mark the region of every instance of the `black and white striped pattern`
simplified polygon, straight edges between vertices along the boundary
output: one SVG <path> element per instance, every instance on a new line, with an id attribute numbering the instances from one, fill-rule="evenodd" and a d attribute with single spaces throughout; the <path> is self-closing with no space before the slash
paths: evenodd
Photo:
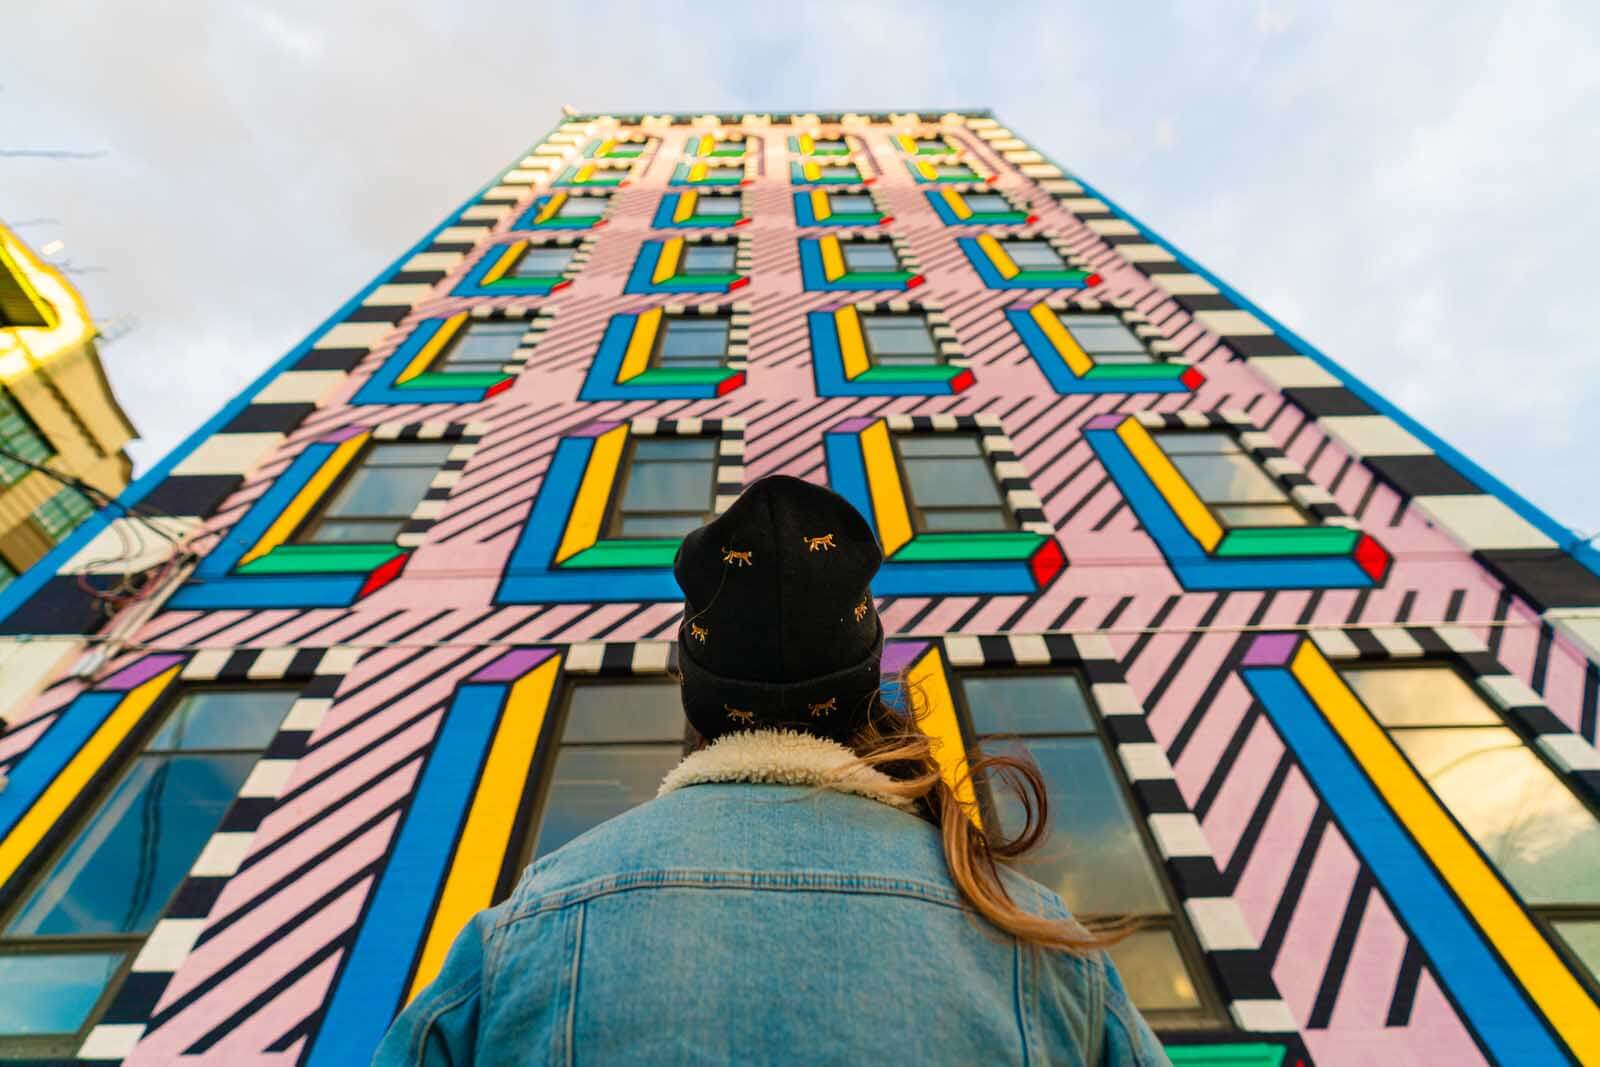
<path id="1" fill-rule="evenodd" d="M 1269 965 L 1237 902 L 1226 888 L 1210 844 L 1198 820 L 1177 785 L 1171 763 L 1147 725 L 1145 709 L 1125 679 L 1108 639 L 1096 634 L 1011 634 L 990 636 L 946 635 L 942 641 L 947 663 L 955 670 L 1064 667 L 1081 670 L 1139 809 L 1210 969 L 1211 977 L 1235 1024 L 1243 1031 L 1289 1033 L 1299 1028 L 1273 981 Z"/>
<path id="2" fill-rule="evenodd" d="M 329 648 L 293 647 L 231 650 L 209 649 L 196 652 L 180 670 L 181 684 L 300 682 L 300 694 L 264 753 L 252 769 L 219 826 L 205 844 L 160 920 L 155 924 L 105 1014 L 85 1038 L 76 1055 L 79 1063 L 121 1063 L 144 1035 L 159 1000 L 195 946 L 225 886 L 249 852 L 258 830 L 288 783 L 340 685 L 362 654 L 362 649 L 338 646 Z"/>

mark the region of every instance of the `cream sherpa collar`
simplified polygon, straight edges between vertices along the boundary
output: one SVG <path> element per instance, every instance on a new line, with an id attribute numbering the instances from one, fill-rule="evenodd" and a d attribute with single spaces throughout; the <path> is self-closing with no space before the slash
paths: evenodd
<path id="1" fill-rule="evenodd" d="M 658 796 L 695 784 L 725 782 L 823 786 L 877 800 L 903 810 L 913 810 L 914 802 L 885 790 L 893 780 L 875 768 L 857 767 L 847 772 L 843 770 L 858 757 L 844 744 L 795 731 L 761 730 L 723 735 L 706 748 L 688 755 L 663 779 Z"/>

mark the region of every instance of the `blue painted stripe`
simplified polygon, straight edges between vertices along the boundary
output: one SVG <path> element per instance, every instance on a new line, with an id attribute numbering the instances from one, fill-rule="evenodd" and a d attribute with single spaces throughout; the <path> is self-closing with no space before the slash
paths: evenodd
<path id="1" fill-rule="evenodd" d="M 167 603 L 173 609 L 196 610 L 244 608 L 298 608 L 345 607 L 353 604 L 369 574 L 297 575 L 233 576 L 213 581 L 184 585 Z"/>
<path id="2" fill-rule="evenodd" d="M 1026 312 L 1007 310 L 1006 317 L 1018 334 L 1039 368 L 1056 392 L 1063 394 L 1117 394 L 1189 392 L 1188 387 L 1175 379 L 1166 381 L 1145 379 L 1118 380 L 1114 378 L 1083 379 L 1074 374 L 1032 317 Z"/>
<path id="3" fill-rule="evenodd" d="M 875 596 L 992 594 L 1032 594 L 1038 590 L 1027 561 L 963 561 L 946 563 L 885 563 L 870 584 Z"/>
<path id="4" fill-rule="evenodd" d="M 119 505 L 130 508 L 144 499 L 204 442 L 234 419 L 272 380 L 303 358 L 323 335 L 346 318 L 409 259 L 427 247 L 469 207 L 500 180 L 498 176 L 478 190 L 447 217 L 392 262 L 278 361 L 270 366 L 218 412 L 203 423 L 143 475 L 136 479 L 116 498 Z M 36 563 L 0 592 L 0 623 L 6 619 L 41 588 L 67 562 L 120 514 L 119 508 L 109 507 L 100 510 Z"/>
<path id="5" fill-rule="evenodd" d="M 306 447 L 251 506 L 242 519 L 231 528 L 198 566 L 194 576 L 202 582 L 224 578 L 230 573 L 244 554 L 256 544 L 335 451 L 339 445 L 326 442 L 314 442 Z"/>
<path id="6" fill-rule="evenodd" d="M 1591 571 L 1600 574 L 1600 546 L 1579 541 L 1579 535 L 1540 509 L 1325 354 L 1118 205 L 1115 201 L 1076 174 L 1070 175 L 1088 195 L 1101 200 L 1117 215 L 1134 226 L 1146 240 L 1170 252 L 1183 267 L 1206 279 L 1227 299 L 1260 319 L 1291 346 L 1324 368 L 1347 388 L 1374 409 L 1388 416 L 1421 441 L 1485 492 L 1502 500 L 1507 506 L 1553 540 Z"/>
<path id="7" fill-rule="evenodd" d="M 391 354 L 350 400 L 351 405 L 414 403 L 469 403 L 481 400 L 485 392 L 483 386 L 449 389 L 406 389 L 396 385 L 400 375 L 418 353 L 445 325 L 447 318 L 434 318 L 422 321 L 395 352 Z"/>
<path id="8" fill-rule="evenodd" d="M 0 840 L 8 835 L 66 765 L 110 715 L 126 694 L 90 692 L 73 700 L 11 769 L 7 786 L 0 794 Z"/>
<path id="9" fill-rule="evenodd" d="M 961 225 L 966 221 L 956 216 L 954 212 L 938 190 L 928 190 L 924 194 L 928 202 L 943 223 L 948 226 Z"/>
<path id="10" fill-rule="evenodd" d="M 867 520 L 878 540 L 882 539 L 873 505 L 858 433 L 828 432 L 823 434 L 829 487 L 849 501 Z"/>
<path id="11" fill-rule="evenodd" d="M 1348 838 L 1431 961 L 1436 976 L 1497 1062 L 1509 1064 L 1565 1064 L 1570 1060 L 1457 901 L 1447 888 L 1290 672 L 1281 668 L 1248 668 L 1241 671 L 1245 682 L 1263 705 Z"/>
<path id="12" fill-rule="evenodd" d="M 352 948 L 329 1000 L 329 1006 L 306 1064 L 310 1067 L 346 1067 L 369 1062 L 401 1003 L 426 926 L 447 873 L 455 844 L 508 691 L 505 685 L 462 684 L 447 713 Z"/>
<path id="13" fill-rule="evenodd" d="M 655 215 L 652 221 L 652 227 L 658 229 L 677 227 L 681 225 L 673 221 L 680 194 L 676 193 L 666 193 L 662 197 Z"/>
<path id="14" fill-rule="evenodd" d="M 594 356 L 578 398 L 587 401 L 620 398 L 601 394 L 617 392 L 620 388 L 617 380 L 638 315 L 634 314 L 616 314 L 610 319 Z"/>
<path id="15" fill-rule="evenodd" d="M 669 568 L 636 568 L 546 571 L 539 574 L 508 574 L 497 591 L 494 602 L 498 605 L 536 603 L 603 603 L 683 600 L 683 593 Z"/>

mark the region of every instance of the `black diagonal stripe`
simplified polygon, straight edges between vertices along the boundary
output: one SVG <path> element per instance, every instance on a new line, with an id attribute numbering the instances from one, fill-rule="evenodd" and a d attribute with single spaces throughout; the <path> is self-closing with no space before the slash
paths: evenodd
<path id="1" fill-rule="evenodd" d="M 1320 804 L 1313 816 L 1291 867 L 1290 872 L 1261 942 L 1261 949 L 1268 962 L 1276 960 L 1323 837 L 1332 821 L 1327 808 Z"/>
<path id="2" fill-rule="evenodd" d="M 1451 592 L 1444 617 L 1446 622 L 1454 622 L 1458 620 L 1465 600 L 1466 589 L 1456 589 Z"/>
<path id="3" fill-rule="evenodd" d="M 1534 663 L 1529 683 L 1535 691 L 1543 694 L 1545 690 L 1551 648 L 1554 632 L 1549 623 L 1541 621 Z"/>
<path id="4" fill-rule="evenodd" d="M 1404 624 L 1409 622 L 1417 597 L 1417 590 L 1408 590 L 1403 596 L 1399 606 L 1396 611 L 1394 622 Z"/>
<path id="5" fill-rule="evenodd" d="M 1356 878 L 1344 915 L 1337 932 L 1326 969 L 1307 1022 L 1307 1029 L 1325 1029 L 1329 1024 L 1368 902 L 1377 886 L 1370 871 L 1363 865 Z"/>
<path id="6" fill-rule="evenodd" d="M 1297 621 L 1297 625 L 1303 627 L 1309 625 L 1323 596 L 1323 590 L 1318 589 L 1312 591 Z"/>
<path id="7" fill-rule="evenodd" d="M 1276 596 L 1275 592 L 1267 591 L 1262 594 L 1261 599 L 1253 611 L 1247 623 L 1247 627 L 1254 628 L 1262 625 Z"/>
<path id="8" fill-rule="evenodd" d="M 1350 608 L 1346 615 L 1345 621 L 1346 625 L 1353 625 L 1357 624 L 1371 594 L 1371 588 L 1362 588 L 1358 592 L 1352 603 Z"/>
<path id="9" fill-rule="evenodd" d="M 1512 595 L 1509 590 L 1503 588 L 1497 598 L 1493 618 L 1495 623 L 1503 623 L 1507 618 L 1512 600 Z M 1489 653 L 1498 659 L 1499 649 L 1503 638 L 1505 626 L 1500 625 L 1490 626 L 1487 642 Z"/>
<path id="10" fill-rule="evenodd" d="M 1111 629 L 1122 615 L 1133 602 L 1134 598 L 1130 595 L 1121 597 L 1104 618 L 1100 624 L 1099 629 Z"/>
<path id="11" fill-rule="evenodd" d="M 1140 654 L 1182 599 L 1178 594 L 1167 598 L 1145 626 L 1145 632 L 1141 633 L 1130 647 L 1123 660 L 1131 668 L 1136 663 Z"/>
<path id="12" fill-rule="evenodd" d="M 941 601 L 937 598 L 930 597 L 922 607 L 918 609 L 915 613 L 897 628 L 898 632 L 905 634 L 910 634 L 915 632 L 917 628 Z"/>
<path id="13" fill-rule="evenodd" d="M 1035 601 L 1027 597 L 1022 597 L 1018 606 L 1001 624 L 1000 630 L 1004 632 L 1012 630 L 1022 617 L 1033 605 Z"/>
<path id="14" fill-rule="evenodd" d="M 1410 1024 L 1417 989 L 1426 960 L 1423 952 L 1416 940 L 1408 938 L 1385 1023 L 1389 1027 L 1404 1027 Z"/>
<path id="15" fill-rule="evenodd" d="M 1053 631 L 1062 628 L 1080 608 L 1086 602 L 1087 598 L 1082 596 L 1076 596 L 1067 605 L 1052 621 L 1048 629 Z"/>
<path id="16" fill-rule="evenodd" d="M 992 598 L 985 596 L 978 598 L 949 628 L 951 632 L 959 632 L 988 605 Z"/>
<path id="17" fill-rule="evenodd" d="M 1204 819 L 1222 788 L 1232 768 L 1263 712 L 1261 704 L 1253 700 L 1210 772 L 1209 777 L 1194 805 L 1194 813 L 1197 818 Z"/>
<path id="18" fill-rule="evenodd" d="M 1186 637 L 1184 643 L 1146 697 L 1145 706 L 1152 709 L 1156 706 L 1182 670 L 1188 665 L 1188 660 L 1226 602 L 1226 597 L 1218 597 L 1204 612 L 1194 631 Z M 1173 753 L 1172 758 L 1177 759 L 1177 754 Z"/>
<path id="19" fill-rule="evenodd" d="M 1592 743 L 1596 743 L 1597 717 L 1600 717 L 1600 669 L 1592 661 L 1586 667 L 1583 697 L 1581 703 L 1579 732 Z"/>
<path id="20" fill-rule="evenodd" d="M 1262 792 L 1261 797 L 1250 817 L 1231 856 L 1224 874 L 1229 884 L 1236 888 L 1272 811 L 1294 765 L 1292 757 L 1286 753 L 1281 758 Z"/>

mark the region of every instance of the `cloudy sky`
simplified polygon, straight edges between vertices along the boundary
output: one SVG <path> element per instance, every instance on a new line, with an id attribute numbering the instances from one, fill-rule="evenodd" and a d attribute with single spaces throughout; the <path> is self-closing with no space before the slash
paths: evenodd
<path id="1" fill-rule="evenodd" d="M 1600 220 L 1600 9 L 1591 4 L 1128 4 L 875 4 L 862 0 L 743 5 L 348 2 L 221 0 L 136 4 L 51 0 L 0 36 L 0 213 L 38 246 L 55 240 L 100 320 L 135 327 L 103 349 L 111 378 L 144 437 L 132 450 L 143 470 L 451 208 L 553 126 L 563 102 L 585 110 L 923 109 L 984 106 L 1564 522 L 1590 534 L 1600 528 L 1600 490 L 1590 432 L 1600 407 L 1600 351 L 1587 325 Z M 34 149 L 87 153 L 85 158 L 37 158 Z"/>

